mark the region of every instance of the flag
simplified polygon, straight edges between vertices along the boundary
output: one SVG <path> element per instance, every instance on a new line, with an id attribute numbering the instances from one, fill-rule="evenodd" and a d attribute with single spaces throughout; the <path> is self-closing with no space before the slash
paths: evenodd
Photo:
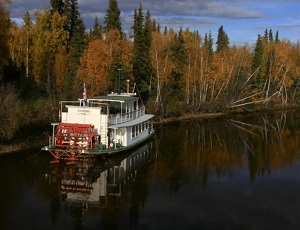
<path id="1" fill-rule="evenodd" d="M 87 103 L 87 92 L 85 82 L 84 84 L 83 97 L 84 102 Z"/>

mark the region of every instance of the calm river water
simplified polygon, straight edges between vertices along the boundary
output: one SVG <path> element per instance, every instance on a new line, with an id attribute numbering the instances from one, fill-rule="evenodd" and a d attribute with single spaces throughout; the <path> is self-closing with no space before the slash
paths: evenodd
<path id="1" fill-rule="evenodd" d="M 75 165 L 49 165 L 52 157 L 49 153 L 33 149 L 0 156 L 0 229 L 133 229 L 153 230 L 180 229 L 300 229 L 300 112 L 289 112 L 236 116 L 174 123 L 156 127 L 157 131 L 155 137 L 150 141 L 129 152 L 106 159 L 98 159 L 88 162 L 79 162 Z"/>

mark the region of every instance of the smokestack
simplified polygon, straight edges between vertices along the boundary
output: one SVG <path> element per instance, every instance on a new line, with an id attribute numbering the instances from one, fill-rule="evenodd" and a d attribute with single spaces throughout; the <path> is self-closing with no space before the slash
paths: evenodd
<path id="1" fill-rule="evenodd" d="M 129 94 L 129 89 L 130 85 L 129 82 L 130 84 L 130 79 L 127 79 L 127 94 Z"/>

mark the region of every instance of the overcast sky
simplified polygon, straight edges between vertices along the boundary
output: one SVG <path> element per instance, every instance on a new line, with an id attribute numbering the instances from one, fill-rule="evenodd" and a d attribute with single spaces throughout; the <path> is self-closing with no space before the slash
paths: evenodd
<path id="1" fill-rule="evenodd" d="M 133 24 L 133 13 L 134 9 L 138 9 L 141 3 L 145 11 L 150 10 L 152 18 L 161 26 L 163 33 L 164 27 L 171 28 L 177 31 L 181 26 L 184 30 L 188 28 L 192 31 L 197 30 L 203 36 L 211 30 L 215 43 L 219 27 L 223 25 L 226 33 L 228 34 L 231 45 L 235 44 L 238 45 L 246 43 L 252 44 L 256 42 L 258 34 L 264 35 L 265 29 L 272 29 L 274 37 L 278 29 L 280 39 L 286 38 L 294 42 L 300 39 L 300 0 L 142 0 L 118 0 L 119 9 L 121 10 L 121 21 L 123 30 L 127 32 Z M 92 28 L 96 15 L 100 22 L 103 26 L 103 21 L 108 5 L 108 0 L 78 0 L 80 12 L 87 29 Z M 12 0 L 12 4 L 8 8 L 11 12 L 11 19 L 20 22 L 27 10 L 30 14 L 34 21 L 33 11 L 44 6 L 50 6 L 50 0 Z"/>

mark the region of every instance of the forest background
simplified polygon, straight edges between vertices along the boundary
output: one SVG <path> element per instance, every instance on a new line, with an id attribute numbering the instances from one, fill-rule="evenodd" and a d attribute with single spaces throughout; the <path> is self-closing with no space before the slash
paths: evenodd
<path id="1" fill-rule="evenodd" d="M 110 0 L 104 21 L 104 25 L 100 25 L 96 17 L 93 28 L 87 31 L 80 14 L 77 0 L 50 0 L 50 6 L 37 9 L 32 16 L 25 11 L 22 25 L 18 25 L 10 19 L 10 11 L 5 7 L 11 4 L 11 0 L 0 0 L 0 141 L 6 141 L 21 135 L 28 135 L 33 132 L 34 127 L 41 127 L 57 120 L 57 105 L 60 100 L 75 100 L 82 97 L 83 85 L 86 85 L 88 96 L 99 95 L 117 91 L 118 68 L 122 70 L 121 79 L 123 92 L 126 92 L 126 80 L 136 84 L 136 91 L 149 111 L 159 119 L 167 117 L 177 117 L 187 113 L 239 112 L 288 107 L 298 107 L 300 100 L 299 82 L 300 78 L 300 40 L 293 43 L 288 39 L 280 40 L 278 31 L 273 35 L 272 29 L 266 29 L 262 35 L 258 34 L 256 43 L 253 47 L 246 43 L 242 46 L 230 46 L 229 38 L 223 26 L 219 27 L 217 41 L 213 41 L 210 30 L 204 35 L 182 28 L 177 33 L 171 28 L 162 28 L 151 18 L 151 11 L 143 11 L 142 2 L 138 8 L 133 10 L 134 23 L 129 32 L 125 33 L 122 28 L 117 0 Z"/>

